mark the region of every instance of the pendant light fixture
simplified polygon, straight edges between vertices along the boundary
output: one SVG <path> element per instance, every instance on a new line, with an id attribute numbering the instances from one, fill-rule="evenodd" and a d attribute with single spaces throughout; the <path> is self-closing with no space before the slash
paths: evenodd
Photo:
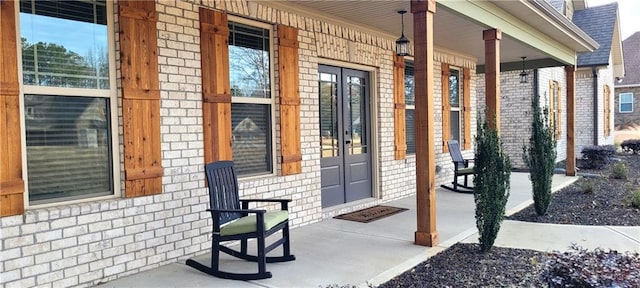
<path id="1" fill-rule="evenodd" d="M 408 38 L 405 37 L 404 32 L 404 14 L 408 11 L 404 10 L 400 10 L 396 12 L 401 15 L 402 27 L 402 32 L 400 38 L 399 38 L 395 41 L 396 45 L 396 55 L 401 56 L 405 56 L 409 55 L 409 46 L 410 42 Z"/>
<path id="2" fill-rule="evenodd" d="M 522 70 L 520 74 L 519 73 L 520 79 L 520 83 L 527 83 L 528 81 L 528 74 L 525 70 L 525 61 L 526 57 L 521 57 L 522 59 Z"/>

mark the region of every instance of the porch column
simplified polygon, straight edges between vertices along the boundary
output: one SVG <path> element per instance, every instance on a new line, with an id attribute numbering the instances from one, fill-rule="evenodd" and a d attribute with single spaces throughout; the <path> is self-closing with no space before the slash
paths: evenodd
<path id="1" fill-rule="evenodd" d="M 435 154 L 434 91 L 433 71 L 434 67 L 433 46 L 433 23 L 436 4 L 436 0 L 411 0 L 411 11 L 413 15 L 414 47 L 415 99 L 416 166 L 416 187 L 417 230 L 415 234 L 415 245 L 434 246 L 438 244 L 438 234 L 436 230 L 436 206 L 435 194 L 436 190 L 435 175 L 435 167 L 436 163 Z"/>
<path id="2" fill-rule="evenodd" d="M 565 66 L 566 82 L 567 121 L 566 125 L 567 127 L 567 145 L 566 174 L 568 176 L 575 176 L 576 174 L 575 140 L 575 74 L 575 66 L 569 65 Z"/>
<path id="3" fill-rule="evenodd" d="M 485 42 L 485 98 L 487 110 L 486 115 L 489 125 L 497 130 L 499 136 L 500 130 L 500 49 L 501 31 L 497 29 L 483 30 L 483 39 Z"/>

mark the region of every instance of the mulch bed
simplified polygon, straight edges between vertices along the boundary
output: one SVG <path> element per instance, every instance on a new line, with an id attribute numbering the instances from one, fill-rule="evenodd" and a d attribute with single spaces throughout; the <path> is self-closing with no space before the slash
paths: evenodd
<path id="1" fill-rule="evenodd" d="M 620 179 L 614 179 L 610 177 L 615 162 L 610 163 L 605 169 L 597 170 L 580 169 L 580 173 L 585 173 L 601 175 L 601 178 L 581 178 L 573 184 L 555 193 L 549 206 L 547 215 L 537 216 L 534 207 L 530 206 L 506 219 L 531 222 L 565 224 L 588 225 L 640 226 L 640 210 L 629 206 L 627 200 L 633 191 L 640 189 L 640 155 L 616 155 L 620 160 L 624 162 L 628 170 L 628 176 L 626 180 Z M 587 189 L 589 186 L 593 188 L 591 192 Z"/>
<path id="2" fill-rule="evenodd" d="M 546 259 L 546 253 L 530 250 L 493 247 L 490 252 L 482 254 L 478 244 L 464 244 L 458 243 L 380 286 L 385 288 L 390 287 L 546 287 L 537 277 Z M 603 170 L 590 170 L 584 169 L 580 171 L 603 176 L 591 179 L 582 179 L 554 194 L 546 216 L 537 216 L 533 207 L 530 206 L 507 218 L 513 220 L 548 223 L 590 225 L 640 226 L 640 210 L 628 206 L 625 200 L 631 192 L 640 189 L 640 155 L 616 155 L 628 168 L 628 180 L 610 179 L 613 163 Z M 585 186 L 593 186 L 592 192 L 585 194 Z"/>

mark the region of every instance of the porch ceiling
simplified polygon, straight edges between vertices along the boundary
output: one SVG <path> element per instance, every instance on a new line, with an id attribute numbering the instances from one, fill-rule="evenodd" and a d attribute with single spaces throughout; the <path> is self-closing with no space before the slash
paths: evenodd
<path id="1" fill-rule="evenodd" d="M 303 13 L 312 14 L 316 17 L 319 15 L 359 27 L 371 32 L 383 35 L 392 39 L 398 38 L 401 32 L 400 15 L 395 12 L 402 9 L 410 11 L 410 0 L 400 1 L 345 1 L 289 0 L 278 3 Z M 492 27 L 473 20 L 466 16 L 459 14 L 444 4 L 437 2 L 434 24 L 434 43 L 436 47 L 453 51 L 476 58 L 479 66 L 484 64 L 484 42 L 482 38 L 482 31 Z M 522 56 L 526 56 L 528 61 L 538 59 L 547 59 L 546 63 L 554 63 L 558 65 L 567 60 L 557 58 L 515 38 L 504 31 L 501 43 L 501 63 L 520 62 Z M 404 18 L 405 24 L 405 36 L 411 39 L 413 35 L 413 21 L 411 13 L 407 13 Z M 547 61 L 551 58 L 556 61 Z"/>

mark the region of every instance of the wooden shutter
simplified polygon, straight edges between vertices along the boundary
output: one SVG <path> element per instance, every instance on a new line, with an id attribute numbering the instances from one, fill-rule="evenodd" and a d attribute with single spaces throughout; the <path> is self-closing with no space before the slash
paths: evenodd
<path id="1" fill-rule="evenodd" d="M 553 80 L 550 80 L 549 83 L 549 99 L 548 97 L 549 103 L 548 113 L 549 117 L 549 124 L 551 128 L 556 129 L 555 132 L 557 136 L 557 131 L 555 108 L 555 85 Z"/>
<path id="2" fill-rule="evenodd" d="M 561 86 L 559 82 L 556 82 L 556 88 L 555 86 L 556 91 L 555 96 L 556 94 L 556 100 L 557 120 L 556 118 L 557 124 L 557 131 L 556 138 L 558 139 L 561 137 L 562 133 L 562 101 Z"/>
<path id="3" fill-rule="evenodd" d="M 298 39 L 298 32 L 296 28 L 286 26 L 282 25 L 278 25 L 278 60 L 280 107 L 281 159 L 282 167 L 281 171 L 282 175 L 296 174 L 301 172 L 301 162 L 302 158 L 301 154 L 300 113 L 299 80 L 298 49 L 299 44 Z"/>
<path id="4" fill-rule="evenodd" d="M 610 136 L 610 125 L 611 127 L 610 120 L 610 115 L 611 111 L 610 106 L 610 89 L 608 85 L 604 85 L 603 97 L 604 119 L 603 125 L 604 129 L 604 136 L 606 137 Z"/>
<path id="5" fill-rule="evenodd" d="M 18 215 L 24 212 L 24 184 L 22 176 L 21 135 L 19 105 L 19 90 L 17 52 L 15 2 L 2 0 L 0 4 L 0 46 L 0 216 Z"/>
<path id="6" fill-rule="evenodd" d="M 155 6 L 155 1 L 128 1 L 119 1 L 119 14 L 120 56 L 121 66 L 124 145 L 125 190 L 126 197 L 132 197 L 162 193 L 162 181 L 163 169 L 161 165 L 160 102 L 156 27 L 157 17 Z"/>
<path id="7" fill-rule="evenodd" d="M 229 71 L 229 60 L 228 43 L 229 31 L 226 13 L 200 8 L 200 35 L 202 75 L 204 152 L 205 163 L 224 160 L 232 160 L 231 101 Z"/>
<path id="8" fill-rule="evenodd" d="M 404 56 L 397 56 L 394 52 L 393 60 L 394 58 L 393 76 L 394 86 L 393 90 L 394 94 L 394 142 L 395 158 L 396 160 L 405 159 L 407 149 L 406 138 L 405 97 L 404 81 L 405 75 L 405 67 Z"/>
<path id="9" fill-rule="evenodd" d="M 442 75 L 441 79 L 442 101 L 442 145 L 443 153 L 449 152 L 448 151 L 447 141 L 450 139 L 450 112 L 449 77 L 450 75 L 449 64 L 445 63 L 442 63 L 441 66 Z"/>
<path id="10" fill-rule="evenodd" d="M 463 149 L 466 150 L 471 149 L 471 145 L 472 141 L 471 136 L 471 112 L 470 89 L 470 68 L 463 68 L 463 99 L 464 137 L 464 144 Z"/>

